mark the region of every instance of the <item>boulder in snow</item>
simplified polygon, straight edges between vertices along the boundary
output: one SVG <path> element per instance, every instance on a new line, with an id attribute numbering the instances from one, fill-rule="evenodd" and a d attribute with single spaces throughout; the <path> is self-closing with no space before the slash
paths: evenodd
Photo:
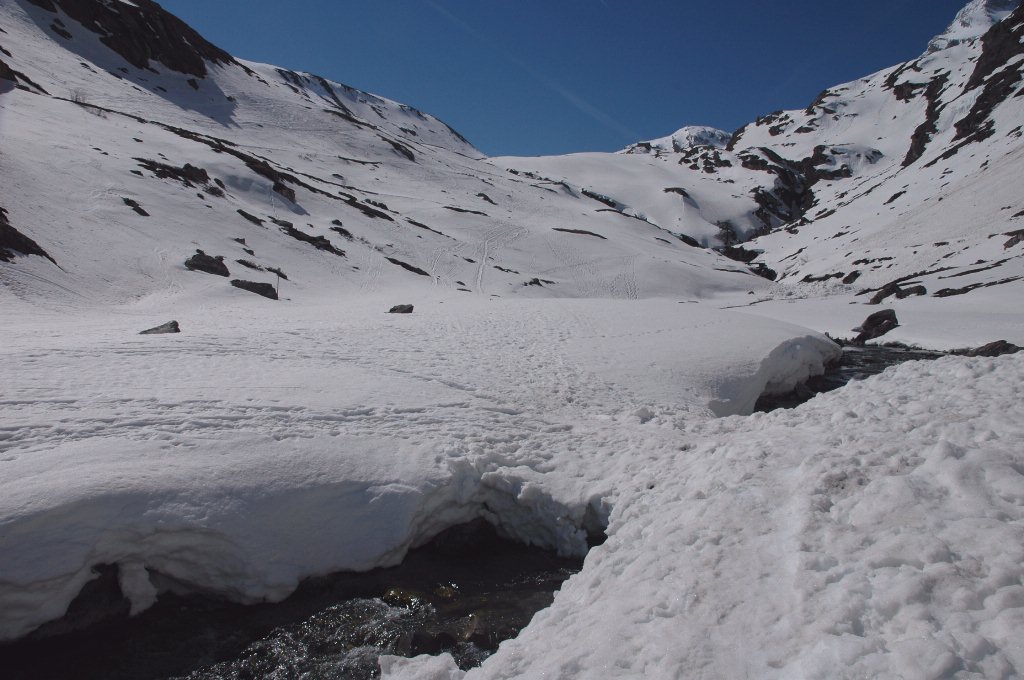
<path id="1" fill-rule="evenodd" d="M 895 328 L 899 325 L 895 311 L 891 309 L 886 309 L 874 313 L 868 316 L 866 320 L 859 327 L 852 329 L 860 334 L 854 339 L 854 344 L 861 345 L 868 340 L 874 339 L 882 336 Z"/>
<path id="2" fill-rule="evenodd" d="M 200 271 L 216 275 L 227 277 L 230 275 L 228 268 L 223 262 L 224 256 L 208 256 L 204 251 L 197 249 L 196 254 L 186 260 L 184 264 L 189 270 Z"/>
<path id="3" fill-rule="evenodd" d="M 235 279 L 231 281 L 231 285 L 237 288 L 243 289 L 274 300 L 278 300 L 278 293 L 274 286 L 268 283 L 260 282 L 255 282 Z"/>
<path id="4" fill-rule="evenodd" d="M 413 312 L 414 308 L 413 304 L 399 304 L 401 305 L 396 305 L 390 308 L 389 313 L 396 314 L 409 314 Z"/>
<path id="5" fill-rule="evenodd" d="M 139 334 L 162 334 L 181 333 L 178 322 L 174 319 L 163 324 L 140 332 Z"/>

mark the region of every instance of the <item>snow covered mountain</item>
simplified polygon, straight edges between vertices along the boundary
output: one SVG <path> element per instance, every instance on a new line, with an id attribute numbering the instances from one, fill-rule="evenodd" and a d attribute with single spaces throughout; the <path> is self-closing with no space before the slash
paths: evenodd
<path id="1" fill-rule="evenodd" d="M 13 260 L 0 271 L 5 290 L 24 296 L 89 304 L 122 302 L 175 291 L 192 296 L 249 294 L 229 287 L 228 278 L 278 285 L 276 270 L 282 271 L 281 295 L 300 297 L 312 290 L 371 290 L 415 283 L 488 295 L 637 297 L 670 294 L 689 297 L 707 289 L 744 290 L 761 285 L 742 267 L 688 244 L 647 222 L 635 220 L 560 183 L 498 169 L 446 124 L 420 111 L 316 76 L 233 59 L 148 0 L 130 3 L 89 0 L 11 0 L 0 4 L 4 154 L 3 177 L 6 238 L 0 244 Z M 224 262 L 228 275 L 220 279 L 188 271 L 182 264 L 199 250 Z"/>
<path id="2" fill-rule="evenodd" d="M 843 283 L 870 299 L 878 294 L 950 297 L 994 286 L 1008 286 L 1007 297 L 1019 296 L 1024 275 L 1024 204 L 1018 178 L 1024 170 L 1023 120 L 1024 12 L 1016 1 L 978 0 L 970 3 L 918 59 L 824 91 L 806 109 L 771 113 L 734 132 L 723 149 L 718 137 L 685 129 L 671 137 L 633 145 L 622 155 L 584 154 L 548 158 L 500 159 L 507 167 L 538 172 L 610 197 L 623 211 L 694 238 L 706 246 L 728 246 L 753 241 L 732 255 L 748 261 L 760 252 L 763 273 L 788 281 Z"/>
<path id="3" fill-rule="evenodd" d="M 760 395 L 787 392 L 841 355 L 823 331 L 846 336 L 878 304 L 899 312 L 899 326 L 885 337 L 944 350 L 1001 339 L 1024 344 L 1023 111 L 1024 9 L 1006 0 L 973 1 L 919 59 L 828 90 L 804 110 L 771 113 L 731 134 L 694 126 L 613 154 L 488 159 L 444 122 L 410 107 L 310 74 L 240 60 L 220 50 L 150 0 L 0 0 L 0 643 L 47 632 L 105 564 L 116 577 L 125 616 L 144 611 L 166 593 L 198 590 L 243 603 L 281 601 L 309 576 L 392 565 L 446 528 L 483 517 L 510 538 L 587 559 L 546 610 L 478 669 L 459 671 L 450 656 L 380 661 L 386 678 L 652 678 L 1021 677 L 1024 590 L 1023 358 L 950 358 L 913 364 L 822 396 L 797 409 L 749 416 Z M 138 334 L 173 317 L 180 333 Z M 415 305 L 414 314 L 385 314 L 395 302 Z M 604 532 L 608 541 L 588 551 L 588 537 Z"/>

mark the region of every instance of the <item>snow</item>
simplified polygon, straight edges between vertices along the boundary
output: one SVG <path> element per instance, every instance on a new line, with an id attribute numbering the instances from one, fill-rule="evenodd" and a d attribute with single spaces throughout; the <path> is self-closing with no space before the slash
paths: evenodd
<path id="1" fill-rule="evenodd" d="M 932 40 L 929 45 L 929 51 L 939 51 L 959 44 L 963 42 L 980 38 L 990 27 L 1006 18 L 1020 4 L 1020 0 L 971 0 L 957 15 L 953 22 L 947 30 Z"/>
<path id="2" fill-rule="evenodd" d="M 659 456 L 659 469 L 637 480 L 614 507 L 608 541 L 588 554 L 583 570 L 564 585 L 552 605 L 480 668 L 464 674 L 467 679 L 520 677 L 695 678 L 1018 677 L 1024 661 L 1019 632 L 1024 621 L 1024 474 L 1018 449 L 1024 435 L 1024 360 L 1020 356 L 997 359 L 946 359 L 905 364 L 887 373 L 818 397 L 795 410 L 690 423 L 679 436 L 686 449 Z M 385 678 L 464 677 L 453 668 L 421 660 L 410 662 L 384 661 Z"/>
<path id="3" fill-rule="evenodd" d="M 99 564 L 118 564 L 121 588 L 138 614 L 167 588 L 201 588 L 245 603 L 282 599 L 306 576 L 391 564 L 445 528 L 482 516 L 513 538 L 587 559 L 544 612 L 480 668 L 464 674 L 447 657 L 381 660 L 385 678 L 1018 677 L 1023 667 L 1024 575 L 1023 358 L 947 359 L 904 366 L 785 411 L 748 416 L 759 394 L 789 390 L 838 354 L 821 332 L 848 337 L 870 312 L 892 307 L 901 325 L 883 339 L 948 350 L 1004 339 L 1024 346 L 1021 283 L 1024 247 L 1003 245 L 1021 223 L 1020 97 L 1004 100 L 991 113 L 994 134 L 945 159 L 956 127 L 981 94 L 965 88 L 982 48 L 976 37 L 1017 3 L 978 0 L 964 9 L 938 52 L 830 90 L 822 103 L 747 127 L 729 152 L 725 132 L 690 126 L 651 144 L 652 152 L 488 159 L 437 119 L 381 97 L 265 64 L 217 65 L 194 89 L 184 74 L 131 70 L 94 35 L 64 16 L 73 39 L 56 42 L 46 31 L 52 15 L 29 3 L 0 3 L 5 61 L 51 93 L 19 89 L 1 93 L 3 204 L 11 223 L 55 257 L 19 256 L 0 268 L 0 637 L 12 640 L 61 615 Z M 756 192 L 774 188 L 780 171 L 757 168 L 777 153 L 795 163 L 819 152 L 827 156 L 819 168 L 851 175 L 817 182 L 807 220 L 749 243 L 781 277 L 775 284 L 675 233 L 712 247 L 726 221 L 740 238 L 764 232 Z M 287 272 L 276 303 L 181 265 L 197 248 L 224 257 L 233 277 L 278 284 L 271 267 Z M 934 133 L 918 162 L 902 167 L 911 138 L 930 106 L 920 91 L 936 74 L 949 72 Z M 203 168 L 212 179 L 201 186 L 159 176 L 142 161 Z M 867 306 L 867 293 L 899 278 L 929 293 Z M 282 220 L 346 253 L 334 255 L 284 234 Z M 137 335 L 171 318 L 181 323 L 180 335 Z M 296 200 L 282 197 L 260 162 L 286 178 Z M 607 529 L 608 541 L 587 553 L 587 534 Z M 939 289 L 986 285 L 957 296 L 935 297 Z M 416 306 L 411 316 L 384 313 L 403 302 Z M 151 217 L 137 215 L 123 199 L 135 200 Z M 901 100 L 893 85 L 917 92 Z"/>
<path id="4" fill-rule="evenodd" d="M 178 335 L 138 336 L 154 320 L 147 306 L 112 314 L 39 314 L 5 333 L 2 367 L 4 422 L 0 432 L 0 538 L 6 549 L 0 576 L 0 636 L 11 639 L 62 613 L 97 563 L 125 565 L 122 582 L 137 611 L 152 603 L 155 589 L 143 570 L 247 602 L 282 599 L 307 575 L 396 564 L 408 549 L 451 525 L 486 515 L 508 535 L 570 554 L 585 553 L 586 529 L 596 530 L 615 501 L 621 470 L 641 463 L 644 440 L 671 422 L 749 411 L 761 391 L 786 388 L 838 354 L 835 346 L 817 334 L 786 324 L 669 300 L 629 302 L 574 300 L 504 301 L 419 294 L 414 315 L 388 315 L 389 297 L 347 298 L 292 309 L 254 298 L 202 312 L 186 304 L 172 311 L 184 330 Z"/>

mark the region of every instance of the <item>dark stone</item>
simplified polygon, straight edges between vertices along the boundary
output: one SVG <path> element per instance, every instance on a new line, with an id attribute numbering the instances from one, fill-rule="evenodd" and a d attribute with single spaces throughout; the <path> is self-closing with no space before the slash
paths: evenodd
<path id="1" fill-rule="evenodd" d="M 0 207 L 0 262 L 12 262 L 16 254 L 43 256 L 55 264 L 55 260 L 37 243 L 14 228 L 8 221 L 6 210 Z"/>
<path id="2" fill-rule="evenodd" d="M 925 116 L 925 121 L 921 123 L 912 135 L 910 147 L 902 163 L 903 167 L 907 167 L 916 161 L 923 155 L 927 145 L 938 131 L 937 125 L 943 106 L 939 98 L 949 79 L 949 71 L 932 79 L 928 84 L 925 91 L 925 97 L 928 103 Z"/>
<path id="3" fill-rule="evenodd" d="M 1005 233 L 1004 235 L 1010 237 L 1010 239 L 1004 243 L 1004 249 L 1008 249 L 1020 243 L 1024 242 L 1024 229 Z"/>
<path id="4" fill-rule="evenodd" d="M 724 256 L 732 260 L 741 262 L 748 264 L 758 257 L 761 253 L 757 251 L 749 250 L 741 246 L 724 246 L 715 248 L 714 250 Z"/>
<path id="5" fill-rule="evenodd" d="M 184 264 L 189 270 L 200 271 L 220 276 L 228 277 L 230 273 L 223 261 L 224 256 L 210 256 L 204 253 L 204 251 L 197 249 L 196 254 L 186 260 Z"/>
<path id="6" fill-rule="evenodd" d="M 621 210 L 620 204 L 612 198 L 586 189 L 581 190 L 582 195 L 602 203 L 615 210 Z"/>
<path id="7" fill-rule="evenodd" d="M 155 61 L 174 71 L 200 77 L 207 75 L 207 62 L 215 64 L 238 64 L 229 54 L 213 45 L 182 21 L 166 11 L 152 0 L 135 0 L 131 3 L 106 3 L 93 0 L 29 0 L 32 4 L 55 13 L 58 7 L 68 16 L 99 37 L 100 41 L 138 69 L 150 69 L 150 61 Z"/>
<path id="8" fill-rule="evenodd" d="M 452 211 L 461 213 L 472 214 L 488 217 L 487 213 L 480 211 L 452 206 L 444 206 L 444 208 Z"/>
<path id="9" fill-rule="evenodd" d="M 250 281 L 234 279 L 230 283 L 234 287 L 249 291 L 273 300 L 278 300 L 278 294 L 274 286 L 268 283 Z"/>
<path id="10" fill-rule="evenodd" d="M 430 277 L 429 273 L 415 266 L 391 257 L 385 257 L 388 261 L 409 271 L 415 274 Z"/>
<path id="11" fill-rule="evenodd" d="M 143 209 L 138 202 L 130 198 L 122 197 L 124 204 L 132 208 L 135 212 L 141 216 L 147 217 L 150 216 L 148 212 Z"/>
<path id="12" fill-rule="evenodd" d="M 756 275 L 769 280 L 774 281 L 778 279 L 778 273 L 763 263 L 758 263 L 750 267 L 750 271 Z"/>
<path id="13" fill-rule="evenodd" d="M 275 182 L 272 188 L 274 192 L 293 203 L 297 203 L 295 190 L 280 182 Z"/>
<path id="14" fill-rule="evenodd" d="M 700 243 L 695 239 L 685 234 L 681 233 L 674 233 L 677 239 L 678 239 L 687 245 L 696 248 L 701 248 Z"/>
<path id="15" fill-rule="evenodd" d="M 868 316 L 861 326 L 852 330 L 859 331 L 859 335 L 854 340 L 854 345 L 862 345 L 868 340 L 878 338 L 896 328 L 899 324 L 895 311 L 891 309 L 885 309 L 874 313 Z"/>
<path id="16" fill-rule="evenodd" d="M 890 282 L 877 291 L 873 297 L 869 300 L 868 304 L 878 304 L 887 298 L 893 295 L 897 295 L 902 290 L 898 284 L 894 282 Z"/>
<path id="17" fill-rule="evenodd" d="M 238 208 L 236 212 L 248 221 L 258 226 L 262 226 L 265 221 L 241 209 Z"/>
<path id="18" fill-rule="evenodd" d="M 163 179 L 171 178 L 181 182 L 188 187 L 192 187 L 196 185 L 206 185 L 211 180 L 207 170 L 187 163 L 179 167 L 144 158 L 134 158 L 142 167 L 150 171 L 157 177 Z"/>
<path id="19" fill-rule="evenodd" d="M 842 283 L 849 285 L 855 282 L 860 276 L 861 272 L 856 270 L 849 273 L 842 279 Z"/>
<path id="20" fill-rule="evenodd" d="M 1008 354 L 1015 354 L 1023 349 L 1015 345 L 1004 340 L 999 340 L 987 344 L 977 348 L 966 350 L 955 350 L 953 354 L 972 357 L 996 357 Z"/>
<path id="21" fill-rule="evenodd" d="M 281 228 L 282 232 L 298 240 L 311 244 L 316 248 L 343 257 L 345 256 L 345 251 L 334 247 L 332 243 L 324 236 L 308 234 L 299 230 L 289 224 Z"/>
<path id="22" fill-rule="evenodd" d="M 553 230 L 561 232 L 568 233 L 583 235 L 593 236 L 599 238 L 603 240 L 607 240 L 607 238 L 599 234 L 590 231 L 579 229 L 562 228 L 554 227 Z"/>
<path id="23" fill-rule="evenodd" d="M 903 299 L 912 296 L 923 296 L 928 294 L 927 289 L 922 285 L 918 285 L 907 288 L 904 288 L 897 291 L 896 294 L 897 299 Z"/>
<path id="24" fill-rule="evenodd" d="M 180 333 L 180 328 L 178 323 L 176 320 L 172 320 L 163 324 L 140 332 L 139 334 L 149 335 L 152 334 L 165 334 Z"/>
<path id="25" fill-rule="evenodd" d="M 401 305 L 396 305 L 390 308 L 388 313 L 397 314 L 411 314 L 415 307 L 411 304 L 399 304 Z"/>

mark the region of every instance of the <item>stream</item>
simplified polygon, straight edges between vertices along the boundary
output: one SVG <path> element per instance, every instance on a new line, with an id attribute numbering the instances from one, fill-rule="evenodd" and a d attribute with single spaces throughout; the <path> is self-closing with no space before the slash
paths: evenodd
<path id="1" fill-rule="evenodd" d="M 806 402 L 817 394 L 834 390 L 845 385 L 852 380 L 860 380 L 882 372 L 887 368 L 910 360 L 933 360 L 946 355 L 942 352 L 893 346 L 845 346 L 839 361 L 827 367 L 823 375 L 813 377 L 788 394 L 761 396 L 755 406 L 755 411 L 767 412 L 780 408 L 792 408 Z"/>
<path id="2" fill-rule="evenodd" d="M 190 680 L 323 679 L 360 680 L 379 677 L 377 659 L 382 653 L 409 656 L 450 652 L 463 669 L 479 665 L 502 641 L 516 636 L 538 610 L 548 607 L 562 582 L 582 567 L 582 561 L 501 539 L 483 520 L 448 530 L 425 546 L 410 552 L 400 566 L 363 573 L 341 573 L 304 581 L 292 596 L 279 604 L 238 605 L 209 595 L 164 593 L 152 608 L 129 620 L 125 607 L 115 617 L 82 630 L 0 645 L 0 667 L 6 680 L 73 678 L 77 680 L 147 680 L 185 678 Z M 120 592 L 103 594 L 99 585 L 90 596 L 93 600 L 120 601 Z M 105 581 L 116 591 L 116 569 L 109 567 L 97 581 Z"/>

